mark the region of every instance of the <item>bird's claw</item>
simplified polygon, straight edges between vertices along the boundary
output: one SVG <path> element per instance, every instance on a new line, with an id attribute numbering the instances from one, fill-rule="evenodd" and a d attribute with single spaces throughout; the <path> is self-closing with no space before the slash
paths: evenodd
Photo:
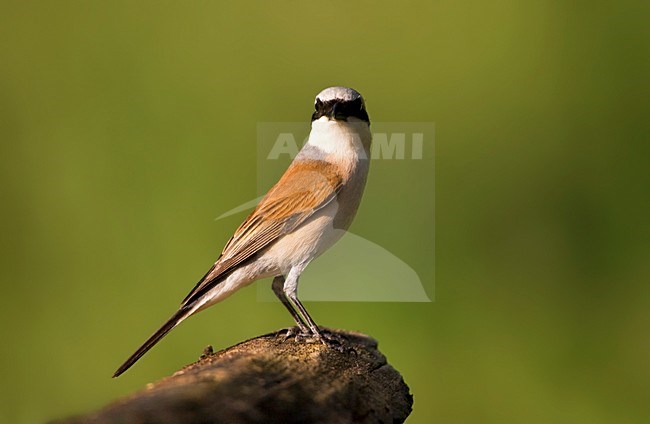
<path id="1" fill-rule="evenodd" d="M 342 353 L 346 352 L 345 344 L 345 340 L 338 334 L 328 331 L 321 331 L 320 338 L 321 342 L 330 348 L 338 351 Z"/>
<path id="2" fill-rule="evenodd" d="M 282 335 L 281 333 L 282 341 L 286 341 L 292 338 L 297 342 L 305 342 L 313 336 L 310 332 L 305 329 L 301 329 L 298 327 L 291 327 L 285 330 L 287 331 Z"/>
<path id="3" fill-rule="evenodd" d="M 290 327 L 284 332 L 279 334 L 283 342 L 292 339 L 297 343 L 305 343 L 309 344 L 316 343 L 321 343 L 330 348 L 343 353 L 346 351 L 344 338 L 338 334 L 325 330 L 320 330 L 315 333 L 306 329 L 301 329 L 298 327 Z"/>

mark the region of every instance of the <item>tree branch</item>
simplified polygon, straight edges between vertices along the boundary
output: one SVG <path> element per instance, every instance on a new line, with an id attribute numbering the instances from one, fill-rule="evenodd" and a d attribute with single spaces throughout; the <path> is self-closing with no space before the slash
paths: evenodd
<path id="1" fill-rule="evenodd" d="M 385 357 L 377 349 L 377 342 L 368 336 L 358 333 L 328 330 L 329 334 L 340 340 L 342 349 L 338 350 L 319 343 L 296 342 L 291 338 L 284 340 L 287 329 L 252 339 L 215 353 L 207 349 L 198 361 L 136 393 L 115 402 L 94 413 L 60 421 L 59 424 L 96 423 L 280 423 L 402 423 L 411 412 L 412 397 L 400 374 L 388 364 Z"/>

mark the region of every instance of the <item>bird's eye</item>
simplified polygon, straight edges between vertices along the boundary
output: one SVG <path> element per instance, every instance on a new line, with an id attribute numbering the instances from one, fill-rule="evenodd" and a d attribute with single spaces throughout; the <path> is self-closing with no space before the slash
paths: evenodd
<path id="1" fill-rule="evenodd" d="M 322 108 L 323 102 L 319 99 L 317 97 L 315 105 L 315 110 L 319 111 Z"/>

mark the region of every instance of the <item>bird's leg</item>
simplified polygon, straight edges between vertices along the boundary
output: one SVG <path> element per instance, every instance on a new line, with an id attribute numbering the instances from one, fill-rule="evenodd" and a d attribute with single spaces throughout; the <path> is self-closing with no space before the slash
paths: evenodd
<path id="1" fill-rule="evenodd" d="M 304 317 L 311 332 L 317 339 L 322 340 L 323 338 L 319 329 L 316 323 L 315 323 L 299 300 L 296 294 L 295 293 L 291 294 L 287 294 L 289 299 L 296 307 L 300 312 L 300 314 Z"/>
<path id="2" fill-rule="evenodd" d="M 307 335 L 311 334 L 309 329 L 298 312 L 294 308 L 291 303 L 287 298 L 284 291 L 284 286 L 285 280 L 283 276 L 278 276 L 273 279 L 272 285 L 272 289 L 275 294 L 290 313 L 294 319 L 302 335 Z M 286 338 L 293 336 L 291 328 L 287 333 Z"/>
<path id="3" fill-rule="evenodd" d="M 302 268 L 292 268 L 284 282 L 283 289 L 286 299 L 297 309 L 311 331 L 312 340 L 308 339 L 305 341 L 319 341 L 323 344 L 341 352 L 345 350 L 343 346 L 343 342 L 340 337 L 326 330 L 321 331 L 304 307 L 297 296 L 297 286 L 300 272 L 302 271 Z M 295 339 L 298 340 L 299 336 Z"/>
<path id="4" fill-rule="evenodd" d="M 297 288 L 299 276 L 301 268 L 292 268 L 288 275 L 283 287 L 284 294 L 288 300 L 298 311 L 311 331 L 312 335 L 320 341 L 324 340 L 318 327 L 299 300 L 297 296 Z"/>

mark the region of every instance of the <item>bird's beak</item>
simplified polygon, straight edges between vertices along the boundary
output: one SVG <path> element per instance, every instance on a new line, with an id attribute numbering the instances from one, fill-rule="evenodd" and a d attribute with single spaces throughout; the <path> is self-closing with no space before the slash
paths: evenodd
<path id="1" fill-rule="evenodd" d="M 332 105 L 332 107 L 328 116 L 330 119 L 341 120 L 346 120 L 346 116 L 341 113 L 340 108 L 340 104 L 336 103 Z M 336 110 L 339 109 L 338 111 Z"/>

